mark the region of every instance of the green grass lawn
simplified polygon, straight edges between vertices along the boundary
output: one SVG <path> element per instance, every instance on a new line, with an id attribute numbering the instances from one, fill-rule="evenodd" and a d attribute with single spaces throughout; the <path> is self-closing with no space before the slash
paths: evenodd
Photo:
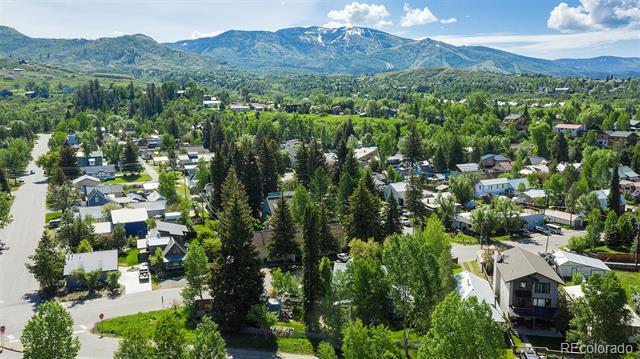
<path id="1" fill-rule="evenodd" d="M 640 272 L 631 272 L 627 271 L 613 270 L 620 283 L 625 290 L 628 302 L 630 303 L 632 291 L 632 288 L 640 289 Z"/>
<path id="2" fill-rule="evenodd" d="M 294 334 L 290 337 L 278 337 L 258 335 L 238 334 L 222 334 L 228 347 L 234 347 L 276 352 L 277 351 L 296 354 L 313 354 L 313 346 L 310 340 L 304 337 L 304 324 L 293 321 L 291 322 L 280 322 L 276 325 L 286 326 L 294 328 Z M 151 328 L 162 311 L 153 311 L 108 319 L 94 328 L 94 332 L 101 332 L 106 335 L 117 336 L 123 336 L 127 331 L 139 328 Z M 193 328 L 189 326 L 188 317 L 184 308 L 179 308 L 177 312 L 186 341 L 193 337 Z M 165 309 L 165 311 L 172 311 L 175 309 Z"/>
<path id="3" fill-rule="evenodd" d="M 615 247 L 617 248 L 610 247 L 606 245 L 601 245 L 593 248 L 592 252 L 601 252 L 615 254 L 624 254 L 629 253 L 629 247 Z"/>
<path id="4" fill-rule="evenodd" d="M 111 180 L 103 182 L 105 184 L 119 184 L 135 182 L 144 182 L 151 181 L 151 177 L 149 174 L 145 173 L 140 173 L 142 174 L 135 175 L 131 175 L 116 177 L 116 179 Z"/>
<path id="5" fill-rule="evenodd" d="M 455 234 L 457 235 L 451 237 L 451 241 L 455 243 L 466 245 L 478 244 L 479 242 L 477 238 L 460 232 L 460 233 Z"/>
<path id="6" fill-rule="evenodd" d="M 61 218 L 62 216 L 62 212 L 60 211 L 55 211 L 53 212 L 47 212 L 45 215 L 45 223 L 47 223 L 52 220 L 55 219 Z"/>
<path id="7" fill-rule="evenodd" d="M 118 265 L 120 266 L 124 266 L 128 267 L 133 266 L 139 264 L 138 255 L 139 257 L 139 250 L 137 249 L 130 249 L 124 256 L 120 256 L 118 259 Z"/>
<path id="8" fill-rule="evenodd" d="M 465 270 L 477 275 L 477 276 L 484 277 L 479 265 L 478 264 L 475 260 L 470 260 L 472 261 L 464 262 L 462 265 L 463 270 Z"/>

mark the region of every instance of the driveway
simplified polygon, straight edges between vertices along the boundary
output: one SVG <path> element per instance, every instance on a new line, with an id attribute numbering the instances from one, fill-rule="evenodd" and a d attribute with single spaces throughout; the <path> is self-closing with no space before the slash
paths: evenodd
<path id="1" fill-rule="evenodd" d="M 143 292 L 147 292 L 152 290 L 152 284 L 150 279 L 142 282 L 139 279 L 139 270 L 135 267 L 120 267 L 119 269 L 121 276 L 119 281 L 120 285 L 125 288 L 125 294 L 130 294 Z"/>
<path id="2" fill-rule="evenodd" d="M 547 248 L 547 237 L 538 233 L 532 233 L 531 238 L 525 238 L 515 241 L 509 241 L 499 242 L 497 245 L 507 249 L 517 246 L 535 253 L 542 253 L 546 251 L 549 252 L 554 252 L 567 245 L 569 239 L 574 236 L 581 236 L 587 233 L 583 230 L 570 230 L 564 229 L 561 235 L 550 235 Z M 459 262 L 464 262 L 476 259 L 476 252 L 480 249 L 480 245 L 464 245 L 453 243 L 452 246 L 452 252 L 453 256 L 458 258 Z"/>

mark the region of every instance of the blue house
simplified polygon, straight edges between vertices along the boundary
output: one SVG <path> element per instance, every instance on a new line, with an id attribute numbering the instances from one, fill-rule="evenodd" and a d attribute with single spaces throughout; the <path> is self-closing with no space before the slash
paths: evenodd
<path id="1" fill-rule="evenodd" d="M 122 208 L 124 209 L 112 210 L 111 213 L 111 221 L 113 225 L 121 224 L 123 225 L 127 236 L 136 236 L 143 239 L 148 233 L 147 223 L 146 222 L 148 218 L 147 210 L 143 208 Z"/>
<path id="2" fill-rule="evenodd" d="M 78 167 L 99 166 L 103 166 L 103 156 L 102 151 L 94 151 L 87 155 L 79 151 L 76 156 L 78 161 Z"/>
<path id="3" fill-rule="evenodd" d="M 92 188 L 90 193 L 88 194 L 86 202 L 86 206 L 89 207 L 97 206 L 101 206 L 109 202 L 109 200 L 106 195 L 102 192 L 96 187 L 97 188 Z"/>

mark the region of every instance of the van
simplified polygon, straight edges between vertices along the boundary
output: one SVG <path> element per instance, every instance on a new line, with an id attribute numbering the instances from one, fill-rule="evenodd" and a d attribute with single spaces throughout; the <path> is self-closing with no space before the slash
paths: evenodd
<path id="1" fill-rule="evenodd" d="M 552 224 L 545 224 L 546 228 L 553 234 L 561 234 L 562 232 L 562 228 L 559 226 Z"/>

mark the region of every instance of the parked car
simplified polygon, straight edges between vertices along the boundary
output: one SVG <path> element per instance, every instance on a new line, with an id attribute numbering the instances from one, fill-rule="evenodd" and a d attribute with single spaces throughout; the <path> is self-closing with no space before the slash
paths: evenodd
<path id="1" fill-rule="evenodd" d="M 549 235 L 550 233 L 546 226 L 536 226 L 535 228 L 537 232 L 538 232 L 545 235 Z"/>
<path id="2" fill-rule="evenodd" d="M 32 175 L 36 173 L 35 172 L 32 168 L 32 170 L 30 170 L 30 174 Z"/>
<path id="3" fill-rule="evenodd" d="M 562 232 L 562 228 L 559 226 L 552 224 L 546 224 L 545 227 L 553 234 L 561 234 Z"/>
<path id="4" fill-rule="evenodd" d="M 523 349 L 520 353 L 520 358 L 523 359 L 540 359 L 540 357 L 536 354 L 534 350 L 530 349 Z"/>
<path id="5" fill-rule="evenodd" d="M 336 255 L 338 260 L 343 263 L 344 263 L 348 262 L 349 258 L 349 255 L 346 253 L 339 253 Z"/>
<path id="6" fill-rule="evenodd" d="M 54 229 L 52 228 L 57 228 L 60 224 L 62 220 L 63 219 L 57 218 L 59 219 L 54 219 L 49 221 L 48 223 L 48 227 Z"/>
<path id="7" fill-rule="evenodd" d="M 411 227 L 411 223 L 409 219 L 405 218 L 404 217 L 401 221 L 402 225 L 406 227 Z"/>
<path id="8" fill-rule="evenodd" d="M 139 280 L 142 281 L 148 281 L 150 277 L 148 266 L 146 263 L 144 263 L 139 266 Z"/>

